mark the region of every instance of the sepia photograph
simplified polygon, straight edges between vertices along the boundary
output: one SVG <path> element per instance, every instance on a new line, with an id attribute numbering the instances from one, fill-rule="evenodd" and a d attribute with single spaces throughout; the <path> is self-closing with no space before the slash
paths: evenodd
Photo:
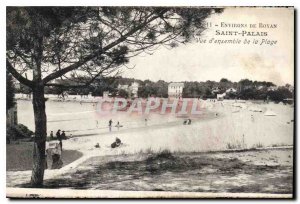
<path id="1" fill-rule="evenodd" d="M 6 6 L 6 197 L 11 198 L 221 198 L 291 199 L 295 197 L 295 110 L 294 7 L 220 7 L 178 6 Z"/>

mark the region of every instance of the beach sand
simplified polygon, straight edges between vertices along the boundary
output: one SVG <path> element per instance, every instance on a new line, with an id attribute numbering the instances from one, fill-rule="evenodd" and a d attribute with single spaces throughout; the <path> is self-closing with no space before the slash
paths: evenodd
<path id="1" fill-rule="evenodd" d="M 83 157 L 76 161 L 58 170 L 46 170 L 45 179 L 56 178 L 73 168 L 77 168 L 83 162 L 92 157 L 98 156 L 132 154 L 146 152 L 150 150 L 154 152 L 167 149 L 173 152 L 202 152 L 222 150 L 228 149 L 228 144 L 234 147 L 243 148 L 280 146 L 293 145 L 293 127 L 294 107 L 288 105 L 269 103 L 269 104 L 246 101 L 245 103 L 237 103 L 233 100 L 229 101 L 201 101 L 206 108 L 202 116 L 192 120 L 192 125 L 182 125 L 184 119 L 173 115 L 166 115 L 154 114 L 147 116 L 148 120 L 146 126 L 144 120 L 146 116 L 140 115 L 128 115 L 121 113 L 99 117 L 97 113 L 95 104 L 91 103 L 65 102 L 61 102 L 47 101 L 48 133 L 51 129 L 55 133 L 57 129 L 65 130 L 69 137 L 71 133 L 73 138 L 63 141 L 63 149 L 76 150 L 83 153 Z M 33 129 L 33 114 L 31 101 L 18 100 L 18 118 L 19 122 Z M 124 127 L 118 129 L 114 126 L 111 133 L 109 132 L 108 125 L 108 119 L 113 119 L 113 126 L 119 121 Z M 116 137 L 120 138 L 123 144 L 120 148 L 113 149 L 109 147 Z M 278 114 L 275 116 L 265 116 L 264 111 L 270 110 Z M 17 172 L 7 172 L 7 178 L 12 178 L 17 175 Z M 28 174 L 27 181 L 30 177 L 30 171 L 23 171 L 19 177 Z M 100 143 L 100 148 L 95 148 L 96 143 Z M 262 112 L 255 112 L 252 110 L 262 110 Z"/>

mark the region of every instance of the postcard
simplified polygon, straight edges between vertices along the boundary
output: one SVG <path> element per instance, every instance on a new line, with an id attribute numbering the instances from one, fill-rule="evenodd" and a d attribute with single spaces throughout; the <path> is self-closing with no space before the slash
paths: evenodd
<path id="1" fill-rule="evenodd" d="M 288 7 L 81 7 L 10 7 L 6 8 L 6 193 L 9 198 L 229 198 L 294 198 L 294 166 L 295 93 L 294 82 L 294 7 Z"/>

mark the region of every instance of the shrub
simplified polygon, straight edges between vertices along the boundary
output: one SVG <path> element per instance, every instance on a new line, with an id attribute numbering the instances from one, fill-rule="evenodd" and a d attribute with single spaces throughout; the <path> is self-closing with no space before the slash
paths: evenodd
<path id="1" fill-rule="evenodd" d="M 28 129 L 28 127 L 22 124 L 19 124 L 15 126 L 16 129 L 20 134 L 21 135 L 24 137 L 31 137 L 34 133 L 34 132 Z"/>
<path id="2" fill-rule="evenodd" d="M 253 145 L 253 148 L 263 148 L 265 146 L 263 144 L 259 142 L 259 143 Z"/>
<path id="3" fill-rule="evenodd" d="M 292 92 L 290 92 L 287 88 L 281 87 L 279 88 L 277 88 L 279 89 L 274 91 L 270 91 L 269 90 L 268 95 L 270 99 L 271 100 L 277 102 L 284 101 L 284 99 L 289 98 L 293 98 L 293 96 Z"/>
<path id="4" fill-rule="evenodd" d="M 24 138 L 30 138 L 34 133 L 33 131 L 29 130 L 26 126 L 22 124 L 17 124 L 19 125 L 7 127 L 6 137 L 13 140 Z"/>
<path id="5" fill-rule="evenodd" d="M 238 142 L 236 143 L 227 143 L 226 146 L 227 149 L 241 149 L 242 147 L 242 145 Z"/>
<path id="6" fill-rule="evenodd" d="M 153 174 L 172 169 L 176 168 L 179 166 L 177 165 L 182 166 L 182 164 L 179 165 L 180 161 L 175 157 L 172 154 L 169 150 L 164 150 L 149 156 L 146 160 L 146 170 L 151 173 Z"/>
<path id="7" fill-rule="evenodd" d="M 280 147 L 287 146 L 291 146 L 293 145 L 289 145 L 285 143 L 278 143 L 276 144 L 272 144 L 271 147 Z"/>
<path id="8" fill-rule="evenodd" d="M 160 152 L 156 155 L 156 158 L 160 158 L 169 159 L 173 158 L 173 156 L 171 152 L 169 152 L 171 151 L 166 149 Z"/>

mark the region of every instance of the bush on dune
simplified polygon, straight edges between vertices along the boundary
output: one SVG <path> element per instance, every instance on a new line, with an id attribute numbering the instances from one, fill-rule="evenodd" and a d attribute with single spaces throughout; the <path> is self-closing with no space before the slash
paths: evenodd
<path id="1" fill-rule="evenodd" d="M 184 167 L 200 167 L 193 160 L 186 158 L 177 157 L 172 154 L 169 150 L 164 150 L 160 152 L 150 156 L 146 159 L 146 170 L 152 173 L 158 173 L 162 171 L 176 171 L 181 170 L 181 171 L 185 169 Z"/>
<path id="2" fill-rule="evenodd" d="M 12 126 L 8 126 L 7 128 L 6 137 L 13 140 L 26 138 L 30 138 L 34 133 L 33 131 L 29 130 L 26 126 L 22 124 L 17 124 L 19 125 Z"/>

